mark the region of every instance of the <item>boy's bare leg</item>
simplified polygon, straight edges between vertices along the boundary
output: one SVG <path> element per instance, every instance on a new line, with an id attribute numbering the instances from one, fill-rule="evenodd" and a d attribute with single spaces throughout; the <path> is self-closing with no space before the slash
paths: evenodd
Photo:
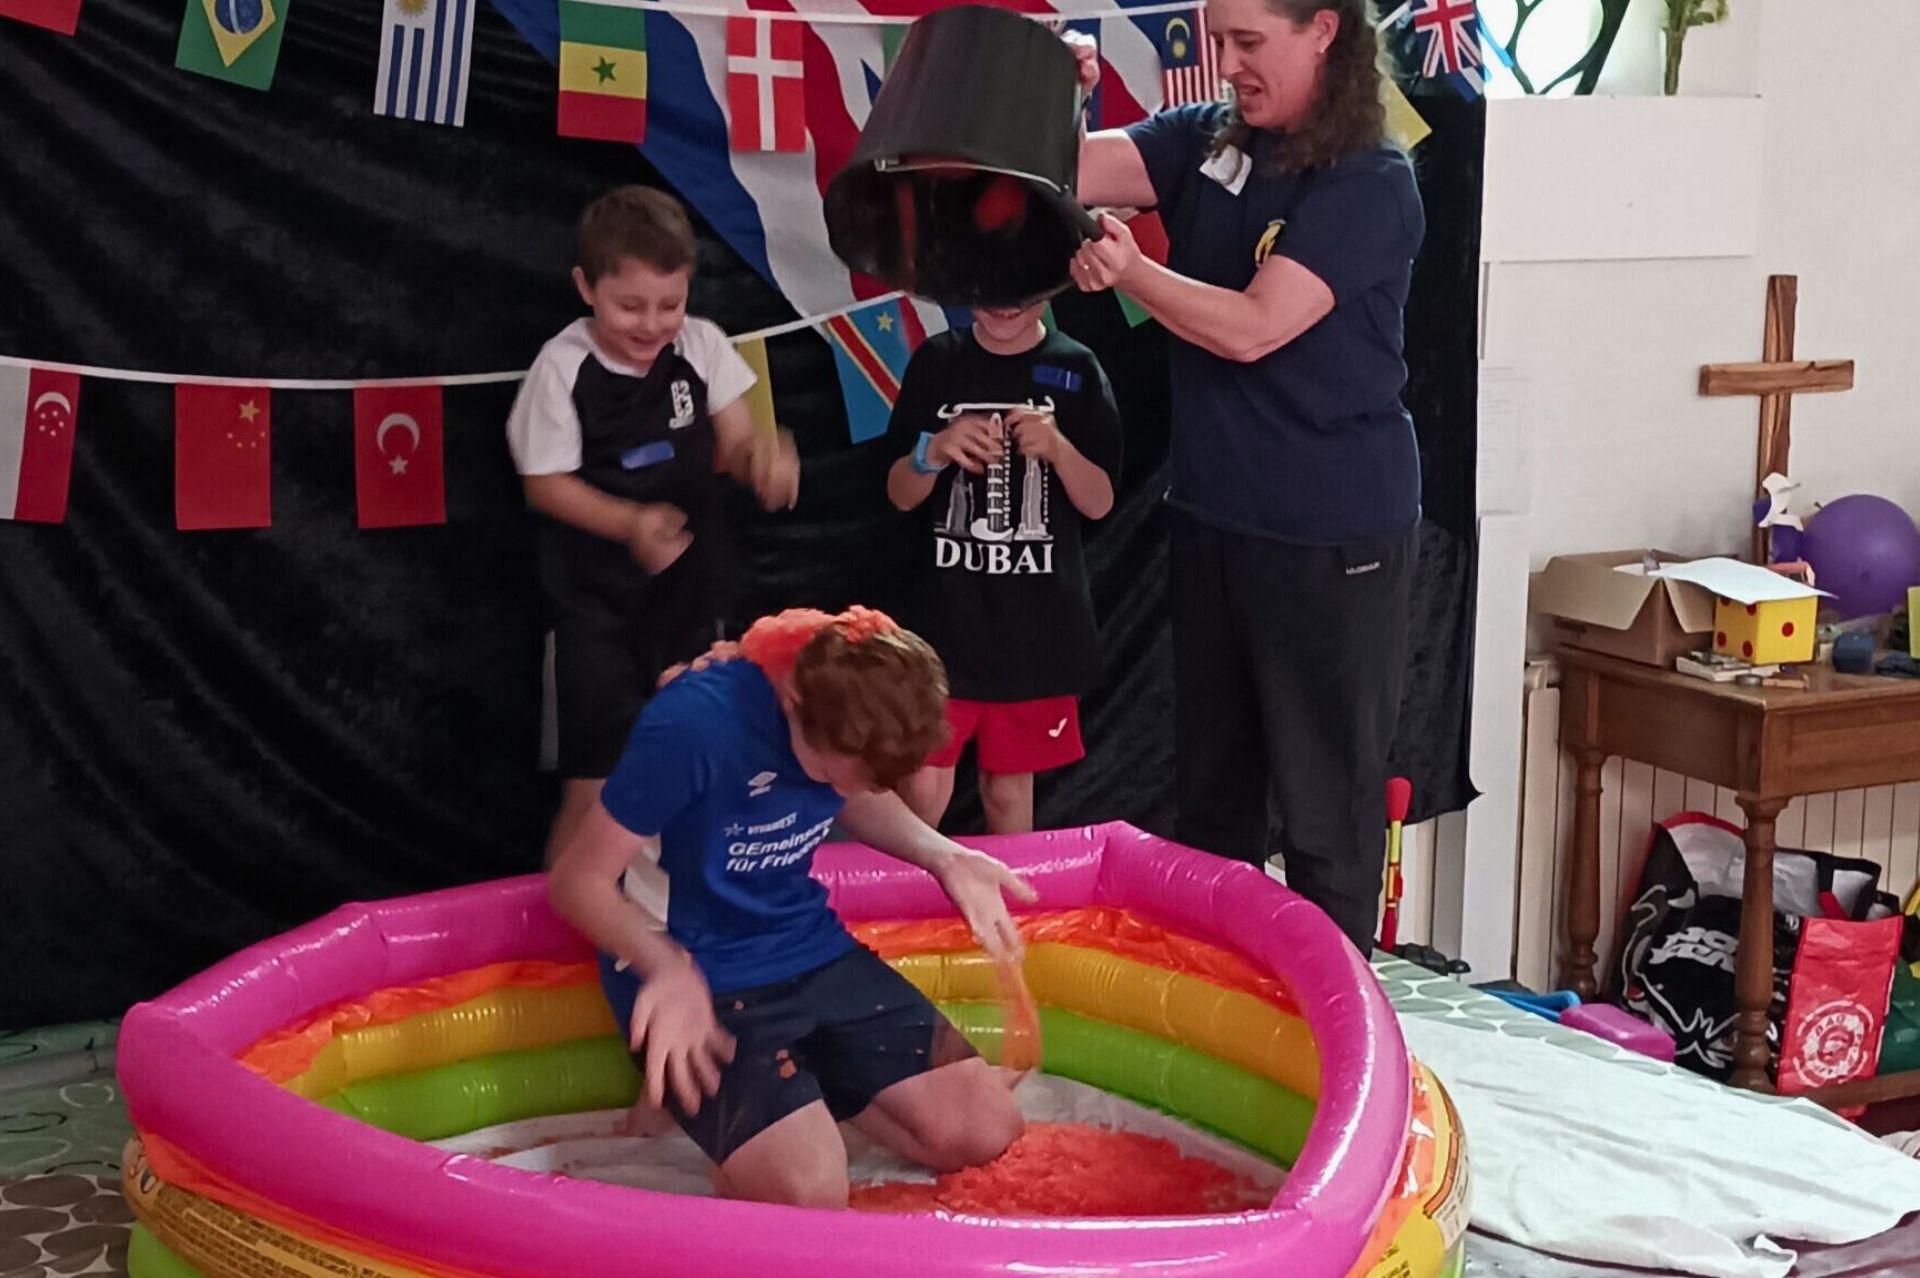
<path id="1" fill-rule="evenodd" d="M 1034 793 L 1034 777 L 1032 773 L 1012 774 L 995 774 L 982 771 L 979 778 L 979 788 L 989 832 L 996 834 L 1028 833 L 1034 829 L 1033 799 Z"/>
<path id="2" fill-rule="evenodd" d="M 929 826 L 937 828 L 950 802 L 954 785 L 954 769 L 926 766 L 909 776 L 899 787 L 900 797 L 916 815 Z"/>
<path id="3" fill-rule="evenodd" d="M 752 1137 L 715 1170 L 713 1180 L 717 1192 L 728 1198 L 824 1209 L 843 1209 L 848 1205 L 849 1183 L 846 1148 L 839 1131 L 824 1103 L 817 1101 L 791 1113 Z"/>
<path id="4" fill-rule="evenodd" d="M 1024 1120 L 998 1072 L 983 1059 L 973 1058 L 927 1071 L 886 1088 L 852 1123 L 855 1129 L 892 1151 L 937 1172 L 948 1173 L 987 1163 L 1000 1156 L 1024 1131 Z"/>

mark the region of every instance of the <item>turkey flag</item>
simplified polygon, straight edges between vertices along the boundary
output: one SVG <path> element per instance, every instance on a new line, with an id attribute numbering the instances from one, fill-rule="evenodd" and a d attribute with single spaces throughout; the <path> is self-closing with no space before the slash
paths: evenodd
<path id="1" fill-rule="evenodd" d="M 445 524 L 442 389 L 438 384 L 357 388 L 354 393 L 355 459 L 358 522 L 361 529 Z"/>

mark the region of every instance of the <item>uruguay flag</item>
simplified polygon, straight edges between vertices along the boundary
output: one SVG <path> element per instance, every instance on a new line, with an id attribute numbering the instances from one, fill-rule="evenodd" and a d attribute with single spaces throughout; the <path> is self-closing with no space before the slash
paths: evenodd
<path id="1" fill-rule="evenodd" d="M 379 115 L 463 127 L 471 58 L 474 0 L 385 0 L 374 112 Z"/>

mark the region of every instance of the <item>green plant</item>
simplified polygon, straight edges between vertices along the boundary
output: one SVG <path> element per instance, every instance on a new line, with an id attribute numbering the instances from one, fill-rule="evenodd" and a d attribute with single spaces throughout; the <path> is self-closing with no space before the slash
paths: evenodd
<path id="1" fill-rule="evenodd" d="M 1691 28 L 1713 24 L 1728 17 L 1728 0 L 1667 0 L 1665 67 L 1665 92 L 1669 95 L 1678 94 L 1681 62 L 1686 37 Z"/>

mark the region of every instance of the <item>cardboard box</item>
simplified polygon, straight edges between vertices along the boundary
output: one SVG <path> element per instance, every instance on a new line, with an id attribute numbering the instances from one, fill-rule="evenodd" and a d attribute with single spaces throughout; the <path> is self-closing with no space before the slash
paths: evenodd
<path id="1" fill-rule="evenodd" d="M 1632 549 L 1555 557 L 1532 581 L 1529 609 L 1552 618 L 1552 637 L 1562 643 L 1668 669 L 1679 655 L 1709 647 L 1714 631 L 1715 599 L 1710 592 L 1688 583 L 1646 576 L 1642 564 L 1649 553 L 1659 564 L 1684 562 L 1683 558 L 1659 550 Z"/>

